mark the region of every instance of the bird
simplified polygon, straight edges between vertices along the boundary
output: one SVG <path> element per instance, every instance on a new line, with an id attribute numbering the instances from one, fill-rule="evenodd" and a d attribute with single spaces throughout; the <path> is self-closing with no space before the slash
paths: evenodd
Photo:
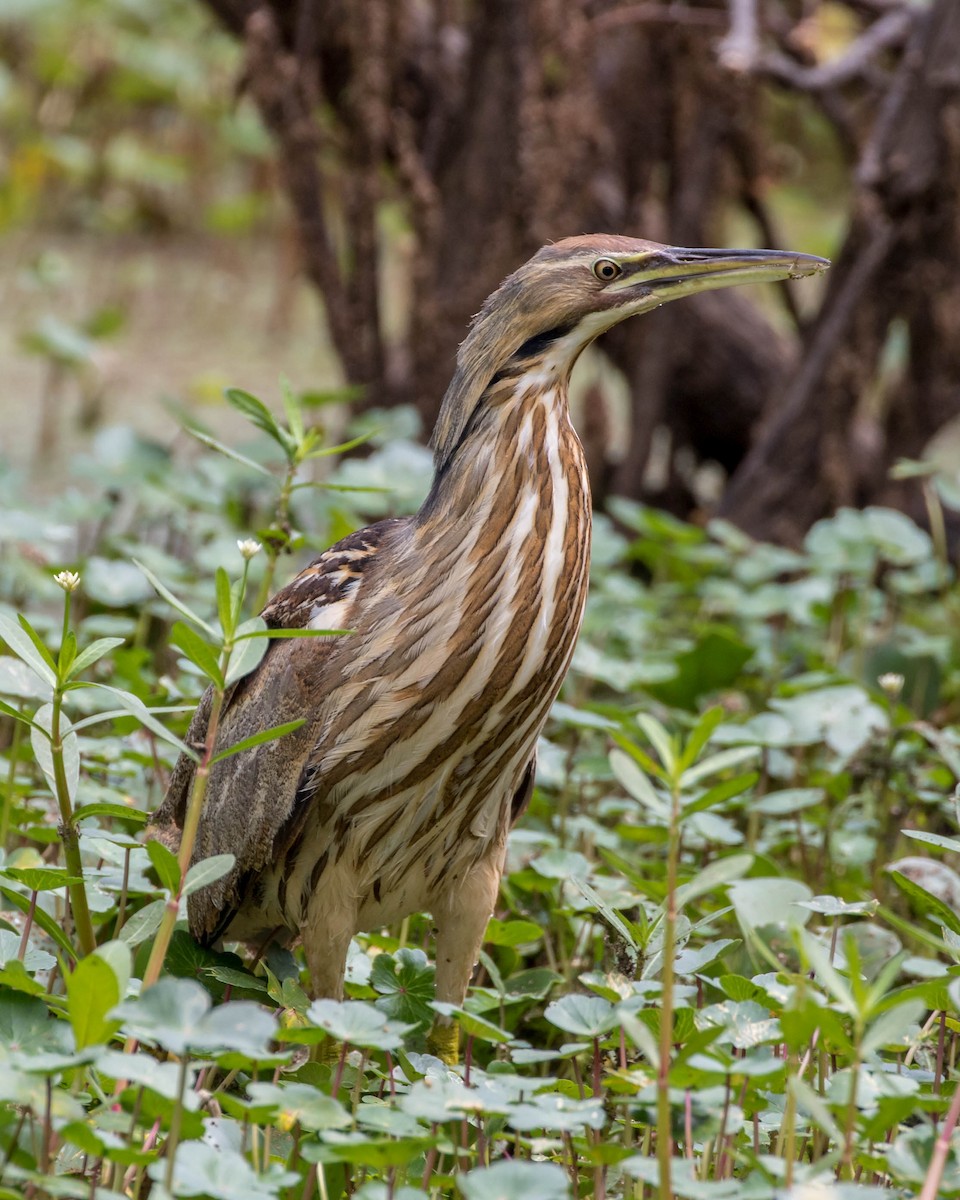
<path id="1" fill-rule="evenodd" d="M 414 516 L 386 519 L 351 534 L 323 553 L 268 602 L 261 615 L 270 628 L 349 630 L 346 635 L 271 640 L 265 658 L 224 697 L 217 734 L 217 751 L 279 724 L 302 719 L 297 730 L 212 764 L 192 860 L 228 852 L 236 859 L 229 873 L 188 897 L 189 927 L 199 942 L 302 943 L 314 997 L 342 998 L 348 945 L 355 934 L 429 911 L 436 930 L 436 998 L 461 1009 L 496 904 L 509 832 L 532 797 L 539 736 L 570 664 L 587 598 L 591 527 L 590 491 L 584 455 L 569 414 L 568 387 L 573 365 L 587 345 L 616 324 L 671 300 L 714 288 L 816 274 L 828 260 L 798 252 L 679 248 L 625 236 L 593 234 L 562 239 L 543 247 L 493 291 L 469 326 L 432 435 L 434 474 L 428 496 Z M 152 827 L 170 842 L 183 828 L 196 762 L 181 754 Z M 453 1017 L 437 1016 L 427 1046 L 447 1062 L 458 1060 L 458 1028 Z M 188 745 L 203 746 L 213 697 L 208 688 L 185 735 Z"/>

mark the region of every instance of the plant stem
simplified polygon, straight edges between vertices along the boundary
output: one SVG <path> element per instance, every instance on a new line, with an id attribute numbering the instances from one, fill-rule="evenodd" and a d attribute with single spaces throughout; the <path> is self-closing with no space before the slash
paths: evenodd
<path id="1" fill-rule="evenodd" d="M 164 1152 L 167 1158 L 165 1177 L 165 1188 L 169 1194 L 173 1196 L 173 1182 L 175 1163 L 175 1156 L 181 1130 L 184 1098 L 184 1092 L 186 1087 L 189 1058 L 185 1055 L 181 1060 L 178 1081 L 177 1096 L 171 1117 L 170 1130 Z"/>
<path id="2" fill-rule="evenodd" d="M 159 977 L 178 917 L 183 882 L 190 865 L 215 747 L 224 694 L 220 689 L 214 688 L 205 740 L 203 757 L 197 767 L 186 812 L 178 856 L 181 878 L 181 886 L 176 895 L 169 898 L 150 953 L 142 984 L 144 989 L 153 985 Z"/>
<path id="3" fill-rule="evenodd" d="M 669 1078 L 674 1026 L 674 963 L 678 912 L 676 896 L 680 841 L 680 783 L 675 779 L 671 791 L 671 806 L 667 850 L 667 873 L 662 950 L 662 995 L 659 1058 L 657 1078 L 657 1155 L 659 1170 L 658 1194 L 661 1200 L 672 1200 L 671 1178 L 672 1138 Z"/>
<path id="4" fill-rule="evenodd" d="M 80 881 L 68 887 L 75 928 L 83 955 L 92 954 L 96 944 L 86 893 L 78 831 L 74 822 L 74 816 L 65 767 L 61 731 L 61 718 L 63 693 L 58 683 L 53 695 L 51 721 L 51 751 L 54 774 L 54 788 L 60 812 L 60 825 L 59 830 L 67 872 Z M 69 595 L 64 609 L 69 613 Z"/>

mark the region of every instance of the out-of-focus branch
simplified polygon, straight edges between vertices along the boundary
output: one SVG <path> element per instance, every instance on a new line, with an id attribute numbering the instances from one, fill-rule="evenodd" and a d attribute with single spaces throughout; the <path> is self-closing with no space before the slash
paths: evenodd
<path id="1" fill-rule="evenodd" d="M 758 55 L 753 64 L 753 69 L 799 91 L 816 92 L 839 87 L 863 76 L 883 51 L 903 46 L 913 26 L 917 9 L 902 7 L 889 12 L 877 20 L 849 46 L 846 52 L 829 62 L 812 67 L 805 67 L 778 51 L 771 51 Z M 733 0 L 734 5 L 744 0 Z"/>
<path id="2" fill-rule="evenodd" d="M 723 13 L 716 9 L 696 8 L 678 4 L 637 3 L 604 12 L 592 18 L 590 23 L 595 31 L 604 31 L 632 24 L 670 24 L 695 27 L 699 26 L 715 29 L 723 28 L 726 23 Z"/>

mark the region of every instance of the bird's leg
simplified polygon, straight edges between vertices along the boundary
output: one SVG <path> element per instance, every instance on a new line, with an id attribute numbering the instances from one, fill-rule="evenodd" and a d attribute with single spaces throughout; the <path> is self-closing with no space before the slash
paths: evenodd
<path id="1" fill-rule="evenodd" d="M 468 872 L 467 877 L 443 897 L 433 912 L 437 930 L 436 947 L 436 1000 L 462 1007 L 470 980 L 479 955 L 487 925 L 495 907 L 503 865 L 504 847 L 500 846 L 495 853 Z M 427 1044 L 428 1051 L 449 1064 L 457 1063 L 459 1056 L 459 1024 L 454 1018 L 437 1015 L 429 1034 Z"/>
<path id="2" fill-rule="evenodd" d="M 339 889 L 335 884 L 314 894 L 308 905 L 306 919 L 302 928 L 302 942 L 310 976 L 312 997 L 316 999 L 327 998 L 337 1000 L 343 1000 L 346 961 L 350 942 L 356 927 L 356 910 L 345 901 L 349 894 Z M 313 1057 L 318 1061 L 328 1063 L 336 1060 L 340 1048 L 328 1037 L 316 1047 Z"/>

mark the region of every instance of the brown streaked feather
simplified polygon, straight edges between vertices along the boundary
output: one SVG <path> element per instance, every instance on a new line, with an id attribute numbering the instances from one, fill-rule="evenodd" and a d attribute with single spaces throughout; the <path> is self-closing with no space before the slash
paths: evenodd
<path id="1" fill-rule="evenodd" d="M 297 801 L 302 773 L 318 737 L 314 721 L 308 720 L 298 731 L 227 758 L 212 766 L 193 857 L 194 861 L 223 851 L 222 829 L 231 829 L 229 848 L 237 860 L 231 873 L 191 897 L 189 911 L 191 932 L 201 941 L 213 940 L 227 925 L 248 886 L 274 855 L 277 833 L 287 825 Z M 260 664 L 227 693 L 221 713 L 217 742 L 217 753 L 265 728 L 315 714 L 315 685 L 338 638 L 318 636 L 310 639 L 273 640 Z M 323 553 L 272 599 L 261 615 L 274 628 L 304 628 L 317 617 L 324 628 L 323 613 L 356 595 L 366 572 L 382 545 L 409 523 L 391 518 L 350 535 Z M 176 846 L 197 767 L 186 755 L 181 755 L 174 767 L 166 797 L 154 815 L 148 834 Z M 185 739 L 198 752 L 204 748 L 213 692 L 209 687 L 201 699 Z"/>

